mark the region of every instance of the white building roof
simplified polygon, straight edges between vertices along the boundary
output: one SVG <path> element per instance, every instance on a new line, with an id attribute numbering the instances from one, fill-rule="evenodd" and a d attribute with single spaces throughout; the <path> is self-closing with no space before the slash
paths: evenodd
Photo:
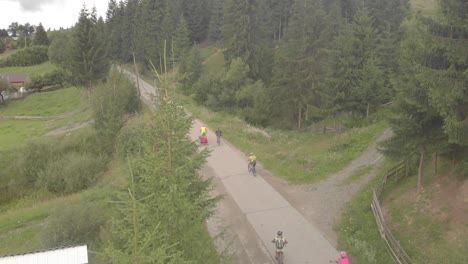
<path id="1" fill-rule="evenodd" d="M 59 248 L 43 251 L 23 254 L 0 257 L 0 264 L 88 264 L 87 245 L 81 245 L 77 246 L 63 248 Z"/>

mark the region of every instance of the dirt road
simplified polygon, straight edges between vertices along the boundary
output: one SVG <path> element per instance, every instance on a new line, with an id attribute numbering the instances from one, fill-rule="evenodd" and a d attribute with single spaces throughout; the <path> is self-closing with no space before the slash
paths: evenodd
<path id="1" fill-rule="evenodd" d="M 336 257 L 338 253 L 332 245 L 322 234 L 316 226 L 310 222 L 267 182 L 263 179 L 261 170 L 255 177 L 247 172 L 246 156 L 225 141 L 221 146 L 217 146 L 215 134 L 210 129 L 208 133 L 209 143 L 208 147 L 212 148 L 212 154 L 208 159 L 207 164 L 202 172 L 210 174 L 215 177 L 217 185 L 215 192 L 226 195 L 226 199 L 221 202 L 218 209 L 218 214 L 208 220 L 208 228 L 213 234 L 218 232 L 225 227 L 229 227 L 227 234 L 229 242 L 229 235 L 233 240 L 235 253 L 234 258 L 235 263 L 273 263 L 274 247 L 271 241 L 278 230 L 282 230 L 289 243 L 285 250 L 285 263 L 299 264 L 304 263 L 328 263 L 328 260 Z M 151 99 L 156 92 L 150 84 L 140 80 L 141 94 L 145 102 L 151 102 Z M 197 140 L 199 135 L 199 129 L 202 124 L 200 120 L 195 120 L 190 135 L 193 140 Z M 223 247 L 222 242 L 217 245 Z"/>

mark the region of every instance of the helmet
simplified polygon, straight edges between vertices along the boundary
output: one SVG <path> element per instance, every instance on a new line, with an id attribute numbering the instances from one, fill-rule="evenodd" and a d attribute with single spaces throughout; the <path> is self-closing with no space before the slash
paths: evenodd
<path id="1" fill-rule="evenodd" d="M 278 236 L 282 236 L 283 232 L 282 231 L 278 231 L 277 234 Z"/>
<path id="2" fill-rule="evenodd" d="M 342 258 L 346 258 L 347 256 L 347 255 L 346 251 L 341 251 L 340 254 Z"/>
<path id="3" fill-rule="evenodd" d="M 253 151 L 252 153 L 251 151 L 250 155 L 254 155 Z"/>

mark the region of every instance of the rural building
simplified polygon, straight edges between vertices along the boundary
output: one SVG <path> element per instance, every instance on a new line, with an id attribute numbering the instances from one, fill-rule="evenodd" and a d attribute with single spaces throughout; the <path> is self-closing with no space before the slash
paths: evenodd
<path id="1" fill-rule="evenodd" d="M 88 260 L 87 245 L 80 245 L 74 246 L 61 248 L 57 248 L 48 250 L 29 253 L 15 255 L 5 256 L 0 256 L 0 264 L 88 264 Z"/>
<path id="2" fill-rule="evenodd" d="M 25 74 L 18 73 L 14 73 L 12 74 L 0 74 L 0 78 L 7 80 L 12 86 L 17 87 L 24 87 L 25 83 L 27 78 Z"/>

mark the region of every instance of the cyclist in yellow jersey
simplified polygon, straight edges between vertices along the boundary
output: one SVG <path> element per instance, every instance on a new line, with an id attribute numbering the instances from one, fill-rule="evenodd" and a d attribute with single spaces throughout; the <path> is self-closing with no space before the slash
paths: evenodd
<path id="1" fill-rule="evenodd" d="M 204 135 L 205 137 L 207 130 L 208 129 L 204 126 L 203 125 L 200 129 L 200 131 L 203 137 Z"/>
<path id="2" fill-rule="evenodd" d="M 250 163 L 255 170 L 256 162 L 256 156 L 252 153 L 251 152 L 249 157 L 248 158 L 249 164 L 250 166 Z"/>

